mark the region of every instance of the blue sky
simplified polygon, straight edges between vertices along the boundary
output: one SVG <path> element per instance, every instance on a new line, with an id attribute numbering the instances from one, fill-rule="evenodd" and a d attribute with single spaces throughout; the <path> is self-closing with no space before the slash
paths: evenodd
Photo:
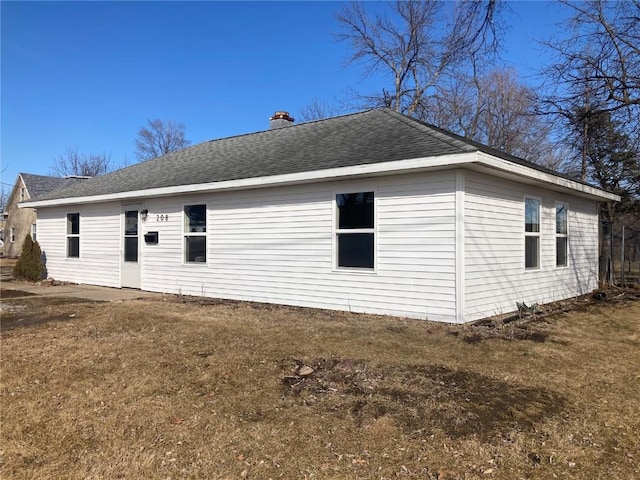
<path id="1" fill-rule="evenodd" d="M 345 66 L 350 50 L 331 35 L 339 30 L 334 14 L 342 5 L 336 2 L 1 2 L 1 144 L 2 184 L 13 184 L 19 171 L 49 175 L 54 158 L 70 147 L 82 153 L 110 153 L 113 162 L 134 161 L 134 137 L 147 119 L 161 118 L 185 123 L 187 136 L 193 143 L 267 129 L 269 116 L 276 110 L 288 110 L 294 117 L 315 98 L 327 104 L 346 97 L 349 90 L 378 91 L 385 84 L 379 79 L 362 80 L 359 66 Z M 516 68 L 526 82 L 544 60 L 534 39 L 553 34 L 560 10 L 549 2 L 511 2 L 504 60 Z"/>

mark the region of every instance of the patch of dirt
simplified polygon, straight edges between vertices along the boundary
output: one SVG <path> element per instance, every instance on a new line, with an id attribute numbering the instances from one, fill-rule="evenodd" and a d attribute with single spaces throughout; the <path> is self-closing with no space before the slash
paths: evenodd
<path id="1" fill-rule="evenodd" d="M 3 298 L 1 299 L 20 297 L 32 296 L 36 295 L 32 293 L 19 290 L 4 289 L 1 291 L 0 298 Z"/>
<path id="2" fill-rule="evenodd" d="M 32 327 L 52 322 L 67 321 L 74 319 L 69 315 L 61 315 L 45 317 L 37 315 L 13 315 L 5 316 L 4 313 L 0 322 L 0 331 L 6 332 L 18 328 Z"/>
<path id="3" fill-rule="evenodd" d="M 548 341 L 556 343 L 564 343 L 556 340 L 551 340 L 548 332 L 549 324 L 546 320 L 535 318 L 526 318 L 519 321 L 513 324 L 506 324 L 498 325 L 488 324 L 457 326 L 449 327 L 448 334 L 459 338 L 464 342 L 468 344 L 478 344 L 486 340 L 493 339 L 521 341 L 529 341 L 537 343 L 544 343 Z"/>
<path id="4" fill-rule="evenodd" d="M 91 303 L 100 303 L 92 300 L 67 297 L 41 297 L 34 295 L 29 297 L 21 296 L 16 296 L 8 302 L 3 301 L 0 305 L 0 331 L 6 332 L 18 328 L 24 328 L 37 326 L 53 322 L 66 321 L 77 318 L 73 309 L 73 305 Z M 62 306 L 69 307 L 69 312 L 55 315 L 48 311 L 49 307 Z M 3 296 L 10 290 L 2 290 Z M 26 295 L 29 292 L 19 292 Z"/>
<path id="5" fill-rule="evenodd" d="M 439 365 L 374 365 L 358 360 L 330 358 L 320 358 L 307 362 L 295 360 L 295 368 L 282 377 L 284 395 L 297 403 L 315 408 L 321 407 L 342 415 L 350 415 L 357 426 L 370 425 L 383 416 L 391 418 L 411 436 L 428 436 L 439 430 L 452 439 L 473 436 L 488 440 L 506 431 L 534 431 L 537 425 L 549 418 L 563 415 L 568 408 L 566 399 L 556 392 L 509 383 L 468 370 L 456 369 Z"/>

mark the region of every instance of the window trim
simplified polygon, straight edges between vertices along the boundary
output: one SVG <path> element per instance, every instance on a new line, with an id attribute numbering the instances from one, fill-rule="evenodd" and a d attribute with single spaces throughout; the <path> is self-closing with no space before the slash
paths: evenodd
<path id="1" fill-rule="evenodd" d="M 555 223 L 554 227 L 555 235 L 555 268 L 569 268 L 569 203 L 562 201 L 556 201 L 555 204 L 555 217 L 554 215 Z M 566 224 L 565 226 L 566 234 L 558 233 L 557 222 L 558 210 L 558 206 L 563 206 L 565 209 L 565 220 Z M 558 254 L 557 256 L 558 240 L 560 238 L 566 239 L 565 246 L 565 264 L 558 264 Z"/>
<path id="2" fill-rule="evenodd" d="M 15 227 L 10 227 L 9 238 L 10 243 L 15 243 Z"/>
<path id="3" fill-rule="evenodd" d="M 206 202 L 195 202 L 193 203 L 187 203 L 183 204 L 181 213 L 182 217 L 181 233 L 182 241 L 182 265 L 189 265 L 204 266 L 208 265 L 210 256 L 209 252 L 208 237 L 209 223 L 208 218 L 209 214 L 208 205 Z M 193 207 L 196 206 L 204 206 L 205 212 L 205 232 L 186 232 L 187 220 L 185 209 L 188 207 Z M 187 261 L 187 254 L 186 241 L 187 237 L 205 237 L 205 262 Z"/>
<path id="4" fill-rule="evenodd" d="M 32 222 L 30 231 L 31 237 L 33 241 L 37 241 L 37 223 L 33 223 Z"/>
<path id="5" fill-rule="evenodd" d="M 525 271 L 539 271 L 541 267 L 542 231 L 542 199 L 539 197 L 531 195 L 525 195 L 523 203 L 523 222 L 524 242 L 523 263 Z M 527 200 L 532 200 L 538 202 L 538 232 L 526 232 L 527 214 Z M 537 247 L 537 266 L 527 267 L 527 247 L 526 245 L 528 237 L 538 238 Z"/>
<path id="6" fill-rule="evenodd" d="M 364 275 L 376 274 L 378 267 L 378 189 L 370 186 L 354 186 L 353 188 L 347 187 L 333 190 L 332 197 L 332 271 L 337 273 L 366 274 Z M 339 229 L 339 209 L 337 203 L 337 196 L 341 194 L 360 193 L 365 193 L 368 192 L 373 192 L 373 228 Z M 349 267 L 339 266 L 339 257 L 338 234 L 355 234 L 362 233 L 373 234 L 373 267 Z"/>
<path id="7" fill-rule="evenodd" d="M 66 222 L 65 223 L 65 258 L 70 259 L 77 259 L 81 258 L 80 237 L 81 233 L 81 221 L 80 223 L 81 216 L 79 212 L 71 212 L 66 214 L 65 218 Z M 78 215 L 78 233 L 74 234 L 69 232 L 69 217 L 72 215 Z M 69 238 L 78 238 L 78 256 L 73 256 L 69 255 Z"/>

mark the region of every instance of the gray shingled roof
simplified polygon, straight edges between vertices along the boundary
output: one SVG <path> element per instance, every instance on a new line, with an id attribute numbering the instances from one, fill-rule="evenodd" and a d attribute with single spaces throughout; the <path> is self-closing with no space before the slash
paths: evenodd
<path id="1" fill-rule="evenodd" d="M 26 173 L 20 173 L 31 199 L 47 195 L 58 189 L 64 189 L 84 180 L 83 178 L 72 177 L 68 178 L 60 177 L 45 176 Z"/>
<path id="2" fill-rule="evenodd" d="M 89 179 L 64 189 L 40 196 L 37 200 L 45 200 L 118 193 L 174 186 L 191 185 L 294 173 L 418 158 L 471 152 L 484 150 L 510 160 L 540 168 L 527 162 L 501 153 L 387 109 L 377 109 L 338 117 L 206 142 L 101 176 Z"/>

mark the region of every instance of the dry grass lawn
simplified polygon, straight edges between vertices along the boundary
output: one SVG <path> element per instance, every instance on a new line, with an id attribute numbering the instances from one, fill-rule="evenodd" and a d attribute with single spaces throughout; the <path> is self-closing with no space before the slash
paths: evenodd
<path id="1" fill-rule="evenodd" d="M 422 478 L 427 479 L 635 479 L 640 478 L 640 303 L 629 294 L 629 300 L 586 305 L 577 311 L 496 326 L 454 326 L 365 315 L 168 297 L 158 300 L 100 303 L 20 296 L 5 289 L 19 286 L 4 285 L 2 304 L 0 476 L 4 479 L 217 479 L 221 478 L 348 479 Z"/>

